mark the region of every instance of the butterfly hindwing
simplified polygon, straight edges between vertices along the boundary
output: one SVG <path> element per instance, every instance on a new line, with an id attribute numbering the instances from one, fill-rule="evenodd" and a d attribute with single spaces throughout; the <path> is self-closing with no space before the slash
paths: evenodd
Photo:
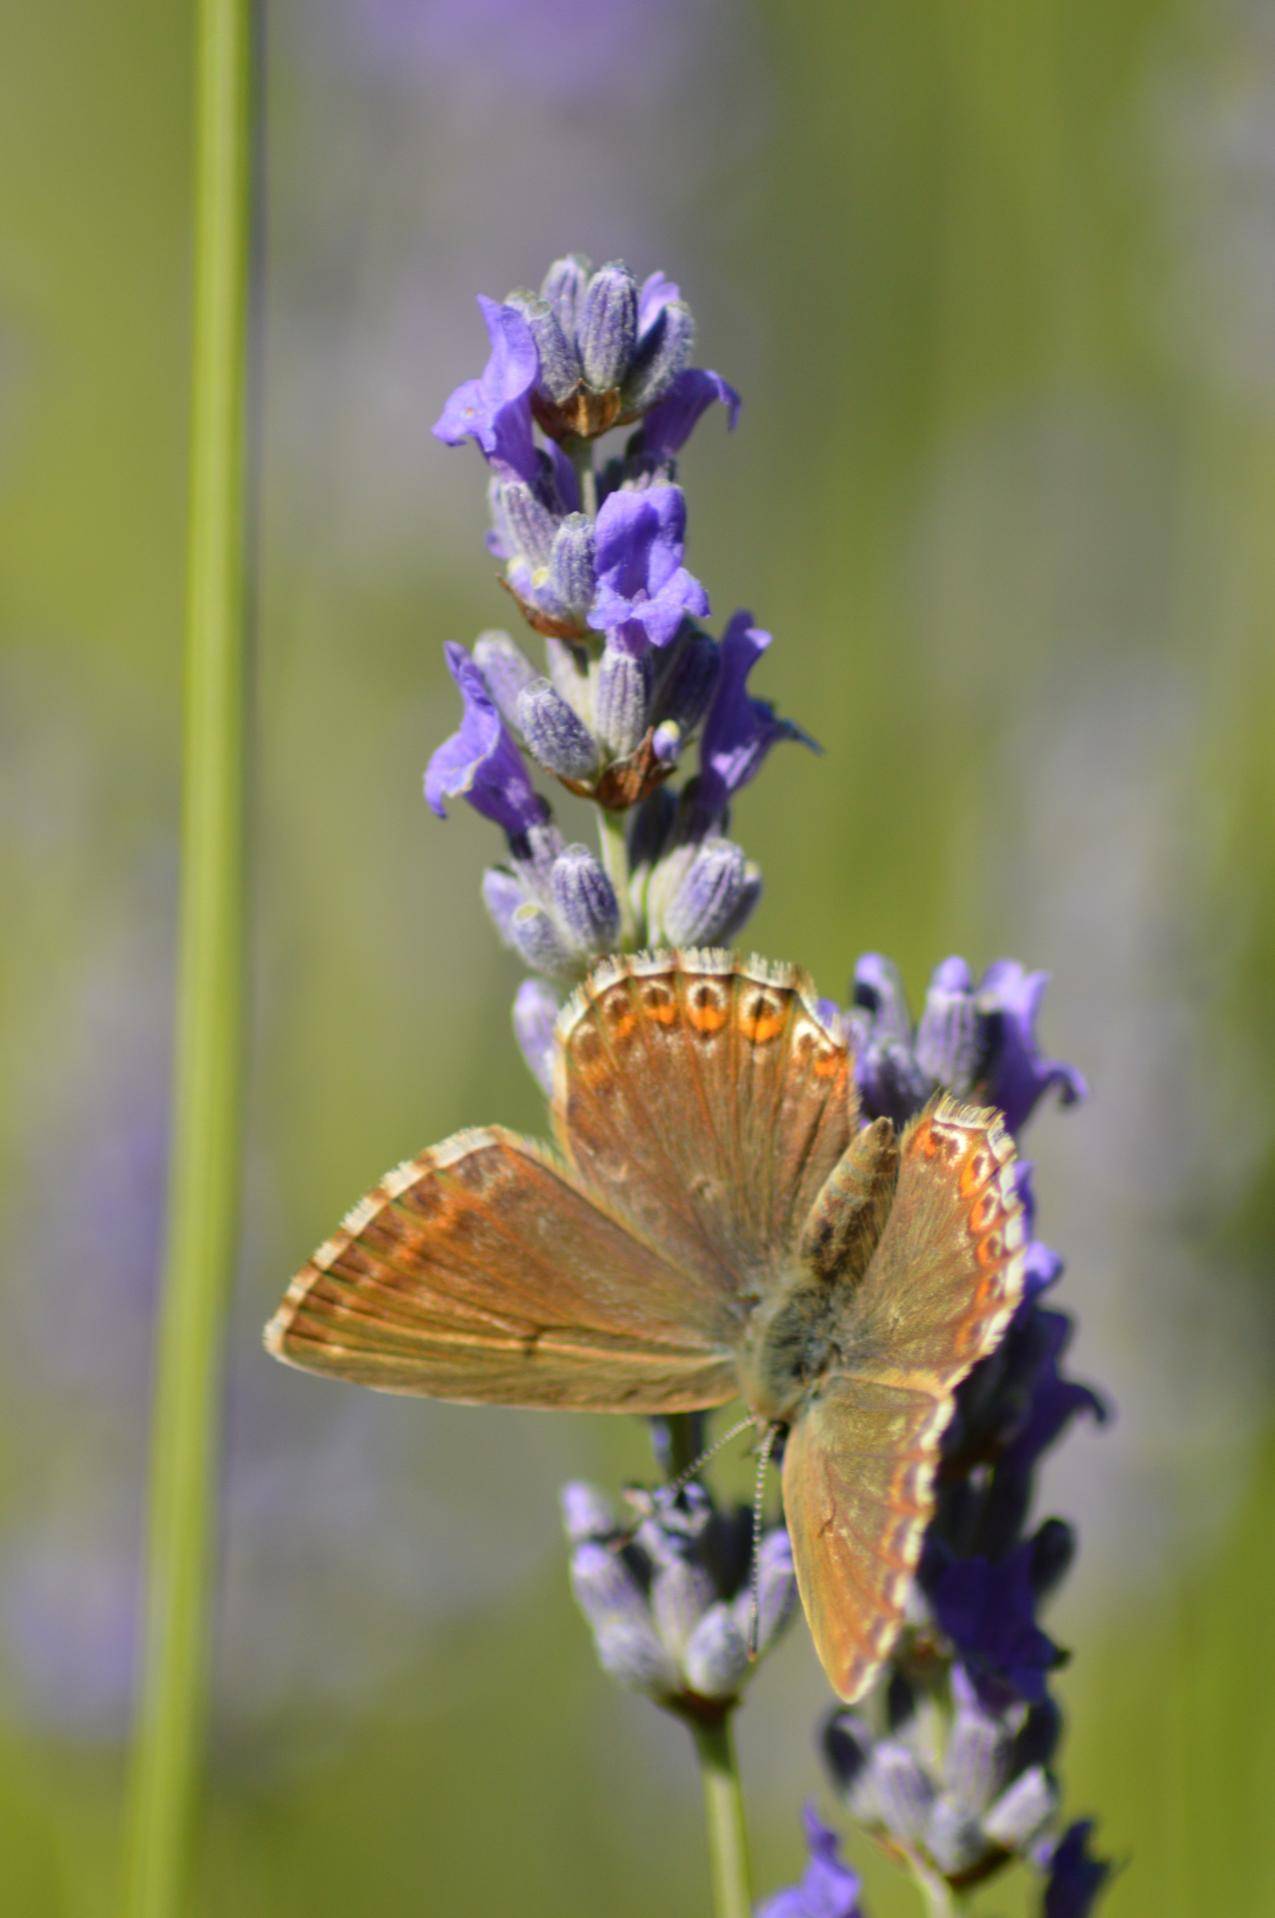
<path id="1" fill-rule="evenodd" d="M 737 1391 L 733 1362 L 693 1285 L 661 1254 L 588 1196 L 547 1153 L 497 1127 L 463 1133 L 389 1173 L 297 1275 L 267 1332 L 268 1349 L 298 1366 L 390 1390 L 479 1403 L 653 1413 L 699 1408 L 723 1402 Z"/>
<path id="2" fill-rule="evenodd" d="M 1026 1230 L 1011 1141 L 995 1111 L 963 1106 L 945 1096 L 924 1112 L 902 1137 L 894 1199 L 866 1272 L 848 1287 L 841 1361 L 798 1415 L 787 1442 L 784 1466 L 784 1495 L 802 1600 L 825 1671 L 842 1697 L 852 1702 L 867 1688 L 894 1641 L 932 1507 L 940 1440 L 953 1412 L 955 1390 L 976 1363 L 996 1347 L 1022 1297 Z"/>
<path id="3" fill-rule="evenodd" d="M 554 1116 L 559 1142 L 585 1185 L 668 1249 L 682 1268 L 697 1272 L 706 1288 L 728 1300 L 736 1318 L 777 1280 L 818 1191 L 848 1142 L 852 1123 L 852 1086 L 848 1050 L 819 1017 L 806 976 L 791 967 L 739 961 L 718 952 L 664 953 L 610 960 L 596 970 L 559 1020 Z"/>

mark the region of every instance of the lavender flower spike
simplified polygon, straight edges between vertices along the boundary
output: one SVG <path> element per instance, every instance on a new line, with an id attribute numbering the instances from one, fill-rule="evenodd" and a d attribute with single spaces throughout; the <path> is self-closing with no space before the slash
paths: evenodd
<path id="1" fill-rule="evenodd" d="M 548 805 L 535 791 L 518 748 L 501 719 L 480 670 L 461 645 L 450 641 L 444 648 L 446 661 L 464 701 L 461 725 L 433 754 L 425 775 L 424 789 L 427 802 L 440 818 L 446 817 L 444 799 L 464 797 L 474 809 L 500 826 L 511 840 L 517 841 L 548 818 Z"/>
<path id="2" fill-rule="evenodd" d="M 792 722 L 777 717 L 771 703 L 753 698 L 747 691 L 747 679 L 757 661 L 772 643 L 772 635 L 754 625 L 749 611 L 736 612 L 722 637 L 720 669 L 701 738 L 701 767 L 698 796 L 699 806 L 707 817 L 721 817 L 734 794 L 758 773 L 771 747 L 780 740 L 795 739 L 818 751 L 817 743 Z"/>
<path id="3" fill-rule="evenodd" d="M 596 560 L 597 588 L 588 616 L 591 627 L 605 632 L 614 648 L 639 655 L 652 647 L 663 648 L 675 638 L 686 615 L 703 616 L 710 608 L 704 586 L 683 566 L 686 516 L 684 496 L 680 487 L 662 484 L 641 492 L 618 491 L 606 499 L 597 518 Z"/>
<path id="4" fill-rule="evenodd" d="M 757 1908 L 756 1918 L 866 1918 L 859 1900 L 860 1882 L 857 1874 L 840 1859 L 837 1835 L 823 1824 L 812 1806 L 806 1805 L 803 1816 L 810 1860 L 800 1884 L 780 1892 Z"/>
<path id="5" fill-rule="evenodd" d="M 491 341 L 491 353 L 483 373 L 454 389 L 432 431 L 446 445 L 455 446 L 474 438 L 491 465 L 508 476 L 533 483 L 537 476 L 537 461 L 532 434 L 531 392 L 539 376 L 539 356 L 527 320 L 514 308 L 480 296 L 478 301 Z"/>

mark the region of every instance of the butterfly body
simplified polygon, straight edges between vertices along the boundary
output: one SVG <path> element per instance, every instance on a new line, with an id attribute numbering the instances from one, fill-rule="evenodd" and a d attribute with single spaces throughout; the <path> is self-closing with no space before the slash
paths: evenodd
<path id="1" fill-rule="evenodd" d="M 299 1273 L 266 1333 L 269 1350 L 293 1364 L 386 1389 L 480 1403 L 653 1413 L 711 1408 L 741 1395 L 760 1426 L 785 1425 L 784 1496 L 802 1598 L 825 1669 L 843 1698 L 861 1694 L 894 1640 L 929 1512 L 938 1446 L 960 1380 L 999 1339 L 1021 1295 L 1024 1229 L 1010 1142 L 995 1113 L 940 1100 L 899 1137 L 885 1119 L 860 1127 L 850 1054 L 795 969 L 708 952 L 651 954 L 602 962 L 558 1021 L 552 1113 L 558 1156 L 495 1127 L 461 1134 L 387 1174 Z"/>

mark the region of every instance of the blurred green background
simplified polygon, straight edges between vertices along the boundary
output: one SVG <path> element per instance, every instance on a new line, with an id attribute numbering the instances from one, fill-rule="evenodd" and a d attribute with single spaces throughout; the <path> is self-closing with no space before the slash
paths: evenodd
<path id="1" fill-rule="evenodd" d="M 1076 1656 L 1066 1677 L 1068 1805 L 1128 1867 L 1103 1908 L 1118 1914 L 1274 1913 L 1271 1546 L 1270 1285 L 1275 648 L 1275 25 L 1268 7 L 1195 0 L 874 0 L 792 9 L 771 0 L 275 0 L 266 8 L 258 434 L 261 456 L 252 810 L 254 878 L 248 1199 L 230 1365 L 214 1733 L 197 1910 L 211 1914 L 702 1914 L 708 1898 L 691 1754 L 680 1729 L 600 1680 L 566 1588 L 555 1489 L 570 1474 L 616 1484 L 648 1467 L 639 1427 L 382 1400 L 283 1372 L 259 1353 L 258 1329 L 298 1260 L 385 1166 L 467 1122 L 542 1123 L 504 1015 L 517 975 L 484 921 L 476 881 L 494 834 L 473 816 L 429 817 L 419 774 L 455 710 L 440 645 L 508 617 L 484 553 L 481 466 L 428 436 L 442 398 L 484 352 L 472 295 L 532 281 L 567 247 L 673 273 L 696 308 L 702 355 L 746 392 L 738 435 L 707 419 L 685 459 L 693 563 L 722 614 L 743 603 L 777 635 L 760 687 L 822 738 L 822 760 L 788 749 L 735 819 L 768 884 L 751 937 L 840 995 L 859 950 L 896 955 L 915 995 L 944 954 L 1012 955 L 1053 972 L 1044 1041 L 1090 1075 L 1092 1102 L 1034 1126 L 1044 1236 L 1068 1255 L 1060 1298 L 1080 1319 L 1072 1368 L 1114 1396 L 1118 1422 L 1068 1439 L 1043 1500 L 1080 1524 L 1083 1556 L 1049 1623 Z M 0 85 L 0 460 L 3 789 L 6 1325 L 0 1360 L 0 1824 L 8 1911 L 86 1918 L 114 1911 L 133 1657 L 149 1347 L 163 1191 L 175 900 L 189 247 L 190 10 L 149 0 L 8 10 Z M 764 1669 L 739 1730 L 762 1891 L 797 1874 L 803 1799 L 829 1804 L 810 1735 L 826 1695 L 803 1632 Z M 877 1915 L 910 1912 L 914 1895 L 855 1842 Z M 982 1895 L 984 1913 L 1034 1910 L 1030 1886 L 1006 1878 Z"/>

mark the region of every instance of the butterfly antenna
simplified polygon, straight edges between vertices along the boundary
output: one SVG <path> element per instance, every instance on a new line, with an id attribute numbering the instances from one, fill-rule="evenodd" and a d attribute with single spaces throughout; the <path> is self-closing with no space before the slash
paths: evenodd
<path id="1" fill-rule="evenodd" d="M 754 1491 L 751 1584 L 752 1603 L 749 1642 L 749 1662 L 756 1662 L 759 1652 L 760 1608 L 760 1547 L 764 1514 L 765 1476 L 775 1442 L 782 1428 L 778 1423 L 772 1423 L 767 1429 L 759 1452 Z"/>
<path id="2" fill-rule="evenodd" d="M 729 1443 L 755 1423 L 751 1415 L 747 1415 L 735 1424 L 706 1449 L 687 1467 L 673 1479 L 658 1489 L 654 1495 L 655 1501 L 660 1504 L 672 1502 L 685 1487 L 698 1476 L 703 1466 Z"/>

